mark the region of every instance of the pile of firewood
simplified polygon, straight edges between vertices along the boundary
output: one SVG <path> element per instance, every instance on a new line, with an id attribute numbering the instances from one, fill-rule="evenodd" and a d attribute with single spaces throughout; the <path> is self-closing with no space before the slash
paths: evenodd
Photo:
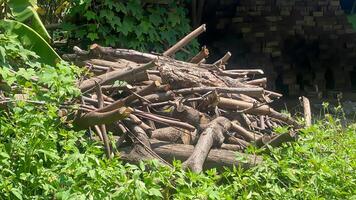
<path id="1" fill-rule="evenodd" d="M 299 126 L 294 119 L 271 108 L 268 104 L 282 95 L 265 89 L 267 79 L 262 77 L 263 71 L 258 69 L 240 70 L 225 70 L 225 65 L 231 55 L 228 51 L 224 57 L 212 64 L 205 63 L 205 58 L 210 54 L 204 46 L 199 53 L 188 61 L 179 61 L 172 58 L 174 54 L 195 37 L 205 31 L 205 25 L 202 25 L 161 55 L 145 53 L 132 50 L 103 47 L 96 44 L 92 45 L 89 51 L 74 47 L 75 53 L 64 55 L 65 59 L 72 61 L 78 65 L 87 67 L 92 74 L 77 83 L 82 92 L 80 108 L 73 121 L 74 126 L 80 129 L 90 129 L 97 134 L 93 137 L 102 141 L 108 157 L 119 154 L 123 160 L 134 162 L 147 159 L 157 159 L 168 166 L 173 159 L 178 159 L 184 161 L 183 166 L 199 173 L 204 168 L 240 165 L 245 168 L 261 162 L 261 157 L 241 153 L 252 144 L 261 149 L 270 146 L 278 146 L 285 142 L 295 140 L 296 130 Z M 290 132 L 283 134 L 274 134 L 274 128 L 282 125 L 290 126 Z M 117 140 L 115 149 L 109 142 L 107 134 L 108 130 L 112 132 Z M 239 163 L 236 154 L 247 157 L 246 162 Z"/>

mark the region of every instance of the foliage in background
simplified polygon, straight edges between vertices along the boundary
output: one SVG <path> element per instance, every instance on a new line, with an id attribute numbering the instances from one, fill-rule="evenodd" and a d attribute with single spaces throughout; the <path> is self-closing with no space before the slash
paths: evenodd
<path id="1" fill-rule="evenodd" d="M 169 0 L 162 4 L 152 4 L 146 3 L 142 0 L 131 0 L 125 1 L 105 0 L 101 1 L 85 0 L 75 0 L 71 2 L 71 7 L 65 21 L 64 29 L 71 33 L 71 37 L 80 40 L 85 44 L 90 44 L 94 42 L 104 45 L 122 48 L 129 48 L 141 51 L 151 51 L 161 53 L 176 42 L 185 35 L 191 31 L 189 20 L 187 16 L 187 11 L 184 7 L 184 0 L 177 1 Z M 194 41 L 185 48 L 190 52 L 190 55 L 181 52 L 177 53 L 177 58 L 185 58 L 193 56 L 198 50 L 198 41 Z"/>
<path id="2" fill-rule="evenodd" d="M 85 132 L 75 132 L 60 119 L 57 114 L 60 104 L 78 96 L 79 92 L 75 85 L 75 80 L 80 72 L 76 67 L 63 63 L 54 67 L 38 63 L 36 54 L 25 49 L 16 37 L 2 34 L 0 44 L 6 51 L 0 51 L 1 64 L 0 70 L 1 78 L 10 85 L 18 87 L 16 92 L 26 94 L 28 99 L 39 103 L 15 99 L 15 94 L 7 90 L 6 94 L 15 102 L 8 112 L 0 111 L 0 199 L 140 199 L 285 199 L 356 199 L 356 187 L 356 123 L 343 128 L 340 121 L 329 115 L 311 127 L 301 130 L 299 141 L 290 143 L 264 154 L 265 163 L 248 170 L 234 169 L 219 173 L 213 169 L 200 174 L 183 171 L 177 162 L 173 171 L 154 162 L 136 165 L 124 164 L 118 159 L 107 160 L 100 144 L 88 140 Z"/>

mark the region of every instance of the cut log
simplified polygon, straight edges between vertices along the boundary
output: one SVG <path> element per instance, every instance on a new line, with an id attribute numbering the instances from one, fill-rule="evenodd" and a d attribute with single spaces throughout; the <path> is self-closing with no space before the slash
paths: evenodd
<path id="1" fill-rule="evenodd" d="M 201 61 L 209 56 L 209 50 L 205 47 L 207 46 L 203 46 L 201 50 L 197 55 L 192 58 L 191 58 L 190 62 L 193 63 L 197 63 L 201 62 Z"/>
<path id="2" fill-rule="evenodd" d="M 186 45 L 201 34 L 202 33 L 206 31 L 206 25 L 204 24 L 202 25 L 193 31 L 183 38 L 178 42 L 162 54 L 165 56 L 171 56 L 173 55 L 183 47 Z"/>
<path id="3" fill-rule="evenodd" d="M 246 169 L 254 166 L 262 162 L 262 157 L 254 155 L 250 155 L 233 151 L 221 149 L 211 149 L 209 152 L 204 165 L 204 169 L 208 169 L 215 168 L 222 170 L 226 167 L 230 168 L 237 167 L 241 167 Z M 175 160 L 185 160 L 193 153 L 194 149 L 194 145 L 176 144 L 172 144 L 167 142 L 155 140 L 150 140 L 152 150 L 165 160 L 169 162 L 173 162 Z M 121 157 L 121 159 L 131 162 L 137 162 L 142 159 L 138 158 L 134 155 L 131 154 L 133 147 L 125 147 L 119 148 L 119 154 Z M 246 158 L 246 162 L 242 162 L 237 158 L 242 158 L 240 157 Z"/>
<path id="4" fill-rule="evenodd" d="M 223 117 L 218 117 L 208 124 L 207 128 L 206 128 L 200 136 L 197 144 L 196 145 L 192 154 L 183 164 L 184 168 L 188 168 L 192 170 L 194 172 L 198 172 L 198 173 L 202 171 L 204 162 L 208 156 L 209 152 L 212 147 L 220 147 L 224 140 L 224 133 L 230 129 L 231 125 L 230 121 L 227 119 Z"/>
<path id="5" fill-rule="evenodd" d="M 142 111 L 136 109 L 134 110 L 134 114 L 135 114 L 143 118 L 144 118 L 160 123 L 171 126 L 182 128 L 193 132 L 196 131 L 195 127 L 187 123 L 182 122 L 169 119 L 168 119 L 163 116 L 161 116 L 149 113 L 146 113 Z"/>
<path id="6" fill-rule="evenodd" d="M 187 141 L 186 137 L 191 137 L 191 132 L 183 129 L 180 129 L 172 127 L 165 127 L 167 128 L 163 128 L 157 129 L 153 131 L 152 132 L 151 138 L 172 143 L 179 143 L 190 144 L 192 139 L 188 139 Z"/>

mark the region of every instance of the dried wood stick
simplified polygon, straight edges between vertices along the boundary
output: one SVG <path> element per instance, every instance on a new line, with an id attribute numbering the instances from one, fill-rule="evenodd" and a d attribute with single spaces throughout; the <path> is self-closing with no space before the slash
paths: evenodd
<path id="1" fill-rule="evenodd" d="M 203 46 L 200 52 L 192 58 L 191 58 L 189 62 L 193 63 L 197 63 L 201 62 L 201 61 L 209 56 L 209 50 L 205 47 L 207 46 Z"/>
<path id="2" fill-rule="evenodd" d="M 79 88 L 80 88 L 82 92 L 84 92 L 94 87 L 95 86 L 95 82 L 99 83 L 101 85 L 105 84 L 112 83 L 117 80 L 123 80 L 127 81 L 128 80 L 132 80 L 132 76 L 133 77 L 138 74 L 138 73 L 154 67 L 156 65 L 154 61 L 153 61 L 141 66 L 133 68 L 127 68 L 126 70 L 114 71 L 106 73 L 102 75 L 91 78 L 86 80 L 79 84 Z"/>
<path id="3" fill-rule="evenodd" d="M 234 151 L 244 151 L 246 148 L 238 144 L 227 144 L 223 143 L 221 146 L 221 149 L 229 150 Z"/>
<path id="4" fill-rule="evenodd" d="M 260 78 L 262 79 L 257 79 L 249 81 L 246 82 L 246 84 L 254 85 L 259 86 L 263 85 L 261 86 L 265 87 L 267 82 L 267 78 Z"/>
<path id="5" fill-rule="evenodd" d="M 126 139 L 128 132 L 126 128 L 127 127 L 125 127 L 120 123 L 116 123 L 117 126 L 122 132 L 123 133 L 117 141 L 116 143 L 116 147 L 120 147 Z"/>
<path id="6" fill-rule="evenodd" d="M 171 56 L 173 55 L 183 47 L 189 43 L 191 41 L 197 37 L 202 33 L 206 31 L 206 25 L 204 24 L 202 25 L 190 33 L 174 45 L 162 54 L 165 56 Z"/>
<path id="7" fill-rule="evenodd" d="M 99 126 L 97 125 L 95 125 L 94 128 L 101 142 L 102 141 L 104 140 L 102 134 L 102 133 Z"/>
<path id="8" fill-rule="evenodd" d="M 86 61 L 84 61 L 93 65 L 101 66 L 113 69 L 123 69 L 130 66 L 138 66 L 138 64 L 133 62 L 121 59 L 117 60 L 119 61 L 114 62 L 101 59 L 91 59 Z"/>
<path id="9" fill-rule="evenodd" d="M 84 129 L 94 125 L 106 124 L 110 124 L 115 121 L 123 119 L 129 116 L 133 111 L 133 109 L 126 107 L 122 107 L 108 112 L 104 112 L 102 113 L 94 111 L 78 116 L 73 122 L 76 127 L 80 129 Z"/>
<path id="10" fill-rule="evenodd" d="M 264 74 L 264 71 L 260 69 L 239 69 L 235 70 L 225 70 L 224 72 L 240 73 L 245 73 L 253 75 L 256 74 L 262 74 L 260 75 Z"/>
<path id="11" fill-rule="evenodd" d="M 187 123 L 182 122 L 178 121 L 171 120 L 164 117 L 162 117 L 158 115 L 153 114 L 144 112 L 136 109 L 135 108 L 133 113 L 143 118 L 149 119 L 153 121 L 167 125 L 173 126 L 181 128 L 186 129 L 193 132 L 196 130 L 195 127 Z"/>
<path id="12" fill-rule="evenodd" d="M 190 88 L 186 88 L 175 90 L 173 90 L 174 93 L 183 95 L 197 93 L 205 93 L 216 90 L 219 93 L 227 93 L 240 94 L 244 94 L 255 97 L 261 97 L 264 91 L 264 89 L 262 88 L 239 88 L 221 87 L 194 87 Z"/>
<path id="13" fill-rule="evenodd" d="M 130 95 L 130 96 L 123 98 L 125 99 L 120 99 L 100 109 L 96 110 L 96 112 L 107 112 L 116 109 L 125 105 L 129 105 L 130 104 L 140 96 L 149 94 L 155 90 L 156 88 L 160 86 L 160 84 L 158 81 L 154 81 L 149 85 L 145 87 L 137 92 L 137 95 L 133 94 Z"/>
<path id="14" fill-rule="evenodd" d="M 244 137 L 245 140 L 249 142 L 258 140 L 261 136 L 258 135 L 258 134 L 251 132 L 247 130 L 241 126 L 234 122 L 232 122 L 231 125 L 232 130 L 236 131 L 237 133 L 238 134 Z"/>
<path id="15" fill-rule="evenodd" d="M 250 155 L 228 150 L 220 149 L 211 149 L 208 154 L 208 155 L 204 164 L 204 169 L 215 168 L 222 170 L 226 167 L 231 167 L 229 168 L 240 166 L 246 169 L 256 165 L 262 162 L 262 157 L 254 155 Z M 185 160 L 191 155 L 194 150 L 194 145 L 177 144 L 173 144 L 168 142 L 160 141 L 153 139 L 150 141 L 152 150 L 167 161 L 171 162 L 174 160 Z M 135 161 L 135 157 L 129 156 L 133 149 L 133 147 L 124 147 L 120 149 L 120 154 L 122 158 L 128 161 Z M 247 163 L 241 162 L 237 159 L 237 153 L 239 157 L 247 157 Z"/>
<path id="16" fill-rule="evenodd" d="M 216 61 L 213 65 L 218 66 L 216 67 L 222 68 L 221 66 L 225 65 L 230 58 L 232 54 L 229 52 L 227 52 L 220 60 Z"/>
<path id="17" fill-rule="evenodd" d="M 298 135 L 297 134 L 296 132 L 292 130 L 287 133 L 282 134 L 278 135 L 273 138 L 263 146 L 261 147 L 263 148 L 267 148 L 267 145 L 273 147 L 277 147 L 284 143 L 294 141 L 296 140 Z"/>
<path id="18" fill-rule="evenodd" d="M 251 145 L 250 143 L 246 141 L 233 136 L 230 136 L 225 138 L 225 142 L 229 144 L 236 144 L 242 147 L 246 147 L 245 148 L 249 146 L 250 145 Z"/>
<path id="19" fill-rule="evenodd" d="M 300 100 L 304 110 L 304 114 L 305 122 L 306 127 L 307 127 L 311 126 L 312 122 L 311 124 L 311 111 L 310 102 L 308 98 L 304 96 L 300 97 L 299 100 Z"/>
<path id="20" fill-rule="evenodd" d="M 105 124 L 100 124 L 100 127 L 103 139 L 105 152 L 107 157 L 107 158 L 111 158 L 111 148 L 109 143 L 109 139 L 107 133 Z M 95 81 L 96 89 L 98 104 L 98 109 L 103 108 L 104 104 L 104 100 L 102 92 L 100 85 L 96 82 Z"/>
<path id="21" fill-rule="evenodd" d="M 261 105 L 261 106 L 246 102 L 233 99 L 223 98 L 225 97 L 220 97 L 219 99 L 218 106 L 223 108 L 232 109 L 236 109 L 236 110 L 240 109 L 244 109 L 244 113 L 245 112 L 249 114 L 262 115 L 267 115 L 273 118 L 275 118 L 295 127 L 300 127 L 300 125 L 294 120 L 285 114 L 279 113 L 267 105 Z"/>
<path id="22" fill-rule="evenodd" d="M 134 123 L 141 127 L 145 132 L 151 134 L 152 132 L 152 128 L 146 124 L 140 119 L 136 116 L 132 114 L 130 114 L 129 117 L 132 121 Z"/>
<path id="23" fill-rule="evenodd" d="M 191 133 L 188 130 L 175 128 L 173 127 L 166 127 L 164 128 L 157 129 L 153 131 L 152 132 L 151 138 L 163 141 L 165 141 L 173 143 L 179 143 L 190 144 L 191 142 L 191 140 L 187 141 L 186 139 L 185 141 L 185 136 L 191 137 Z"/>

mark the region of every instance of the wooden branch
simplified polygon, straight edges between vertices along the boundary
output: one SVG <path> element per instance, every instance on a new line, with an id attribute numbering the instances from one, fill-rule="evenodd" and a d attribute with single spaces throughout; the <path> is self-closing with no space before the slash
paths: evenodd
<path id="1" fill-rule="evenodd" d="M 243 109 L 246 113 L 250 114 L 261 115 L 267 115 L 273 118 L 275 118 L 295 127 L 300 127 L 300 125 L 294 120 L 285 114 L 279 113 L 268 106 L 266 105 L 257 106 L 251 103 L 246 102 L 233 99 L 231 99 L 220 97 L 219 100 L 219 104 L 218 102 L 219 107 L 230 109 L 234 109 L 238 110 L 239 109 Z"/>
<path id="2" fill-rule="evenodd" d="M 151 134 L 153 129 L 149 126 L 136 116 L 132 114 L 130 114 L 129 117 L 133 123 L 134 123 L 144 130 L 146 133 Z"/>
<path id="3" fill-rule="evenodd" d="M 165 56 L 171 56 L 173 55 L 183 47 L 189 43 L 191 41 L 197 37 L 202 33 L 206 31 L 206 25 L 204 24 L 202 25 L 190 33 L 174 45 L 162 54 Z"/>
<path id="4" fill-rule="evenodd" d="M 246 148 L 243 146 L 236 144 L 227 144 L 223 143 L 221 146 L 221 149 L 229 150 L 234 151 L 239 151 L 241 152 L 245 150 Z"/>
<path id="5" fill-rule="evenodd" d="M 201 62 L 201 61 L 209 56 L 209 50 L 205 47 L 207 46 L 203 46 L 200 52 L 192 58 L 191 58 L 189 62 L 193 63 L 197 63 Z"/>
<path id="6" fill-rule="evenodd" d="M 210 150 L 213 146 L 218 147 L 223 143 L 224 139 L 224 133 L 230 129 L 231 124 L 229 120 L 223 117 L 218 117 L 208 124 L 207 128 L 204 131 L 200 136 L 198 142 L 195 147 L 193 152 L 189 158 L 183 163 L 184 168 L 188 168 L 192 170 L 193 172 L 197 172 L 198 173 L 202 171 L 204 162 L 206 159 L 208 155 Z"/>
<path id="7" fill-rule="evenodd" d="M 216 61 L 213 65 L 218 66 L 216 67 L 222 68 L 223 64 L 224 66 L 230 58 L 232 54 L 229 52 L 227 52 L 220 60 Z"/>
<path id="8" fill-rule="evenodd" d="M 260 75 L 264 74 L 264 71 L 260 69 L 239 69 L 235 70 L 225 70 L 224 72 L 240 73 L 244 73 L 253 75 L 258 74 L 262 74 Z"/>
<path id="9" fill-rule="evenodd" d="M 176 143 L 191 144 L 192 139 L 190 138 L 191 136 L 191 132 L 187 130 L 183 129 L 180 129 L 172 127 L 167 127 L 163 128 L 157 129 L 153 131 L 152 132 L 151 138 L 163 141 L 171 142 L 172 143 Z"/>
<path id="10" fill-rule="evenodd" d="M 125 124 L 129 129 L 130 130 L 129 134 L 134 143 L 133 147 L 130 152 L 125 153 L 127 154 L 122 154 L 120 153 L 121 158 L 125 160 L 129 160 L 132 162 L 138 162 L 142 160 L 148 160 L 155 159 L 155 158 L 154 154 L 153 156 L 151 151 L 152 151 L 149 139 L 144 130 L 137 125 L 131 122 L 125 120 Z"/>
<path id="11" fill-rule="evenodd" d="M 284 143 L 294 141 L 296 140 L 298 136 L 296 132 L 294 131 L 290 131 L 287 133 L 281 134 L 276 136 L 273 138 L 262 147 L 263 148 L 267 148 L 267 145 L 272 147 L 276 147 L 280 146 Z"/>
<path id="12" fill-rule="evenodd" d="M 173 90 L 174 93 L 183 95 L 197 93 L 205 93 L 216 90 L 219 93 L 225 93 L 240 94 L 244 94 L 255 97 L 261 97 L 264 91 L 264 89 L 262 88 L 256 87 L 258 88 L 239 88 L 221 87 L 194 87 L 190 88 L 186 88 L 175 90 Z"/>
<path id="13" fill-rule="evenodd" d="M 79 84 L 79 88 L 80 88 L 82 92 L 84 92 L 94 87 L 95 86 L 95 82 L 99 83 L 101 85 L 108 84 L 112 83 L 117 80 L 125 81 L 130 80 L 135 80 L 135 75 L 141 72 L 154 67 L 156 65 L 154 61 L 153 61 L 138 67 L 133 68 L 129 67 L 126 70 L 114 71 L 95 77 L 86 80 Z"/>
<path id="14" fill-rule="evenodd" d="M 130 66 L 132 67 L 136 67 L 139 66 L 138 64 L 133 62 L 122 59 L 119 59 L 115 62 L 99 59 L 91 59 L 83 62 L 88 63 L 94 65 L 101 66 L 113 69 L 124 69 Z"/>
<path id="15" fill-rule="evenodd" d="M 195 127 L 187 123 L 172 120 L 162 117 L 161 116 L 149 113 L 144 113 L 146 112 L 140 111 L 135 109 L 133 113 L 143 118 L 149 119 L 156 122 L 167 125 L 182 128 L 193 132 L 196 130 Z"/>
<path id="16" fill-rule="evenodd" d="M 260 79 L 256 79 L 249 81 L 246 82 L 247 84 L 259 86 L 265 87 L 267 82 L 267 78 L 262 78 Z"/>
<path id="17" fill-rule="evenodd" d="M 312 123 L 311 118 L 311 111 L 310 102 L 308 98 L 304 96 L 300 97 L 299 100 L 300 100 L 304 110 L 304 115 L 306 128 L 307 127 L 311 126 Z"/>
<path id="18" fill-rule="evenodd" d="M 236 131 L 237 133 L 238 134 L 242 136 L 245 140 L 249 142 L 258 140 L 261 136 L 258 135 L 254 133 L 247 130 L 241 126 L 233 122 L 232 124 L 231 122 L 231 126 L 232 130 Z"/>
<path id="19" fill-rule="evenodd" d="M 107 158 L 111 158 L 111 148 L 109 143 L 109 139 L 107 133 L 105 124 L 101 124 L 100 126 L 102 135 L 102 138 L 104 143 L 104 147 Z M 103 108 L 104 104 L 104 100 L 101 88 L 99 84 L 95 82 L 96 86 L 96 90 L 98 102 L 98 109 Z"/>
<path id="20" fill-rule="evenodd" d="M 218 149 L 211 149 L 208 153 L 206 160 L 205 159 L 204 169 L 217 168 L 218 170 L 222 170 L 226 167 L 231 168 L 240 166 L 246 169 L 257 165 L 262 162 L 262 157 L 254 155 L 250 155 L 228 150 Z M 194 145 L 174 144 L 162 141 L 154 140 L 150 140 L 152 150 L 165 160 L 169 162 L 173 162 L 175 160 L 185 160 L 192 154 L 194 150 Z M 130 154 L 134 148 L 130 146 L 128 147 L 119 148 L 121 159 L 131 162 L 138 162 L 137 156 Z M 247 158 L 247 162 L 241 162 L 237 159 L 242 157 Z"/>
<path id="21" fill-rule="evenodd" d="M 245 148 L 251 145 L 248 141 L 247 143 L 246 141 L 233 136 L 230 136 L 225 138 L 225 143 L 229 144 L 233 144 L 238 145 L 241 147 Z"/>
<path id="22" fill-rule="evenodd" d="M 115 110 L 107 112 L 102 113 L 94 111 L 78 116 L 73 122 L 76 127 L 80 129 L 85 129 L 91 126 L 95 125 L 106 124 L 110 124 L 115 121 L 123 119 L 129 116 L 133 111 L 133 109 L 126 107 L 122 107 Z"/>
<path id="23" fill-rule="evenodd" d="M 175 107 L 168 109 L 172 111 L 168 112 L 160 112 L 159 114 L 173 118 L 179 119 L 180 121 L 188 123 L 194 126 L 196 129 L 201 130 L 207 125 L 210 121 L 209 117 L 206 114 L 202 113 L 195 109 L 189 106 L 184 105 L 181 103 L 171 102 L 169 103 Z"/>

